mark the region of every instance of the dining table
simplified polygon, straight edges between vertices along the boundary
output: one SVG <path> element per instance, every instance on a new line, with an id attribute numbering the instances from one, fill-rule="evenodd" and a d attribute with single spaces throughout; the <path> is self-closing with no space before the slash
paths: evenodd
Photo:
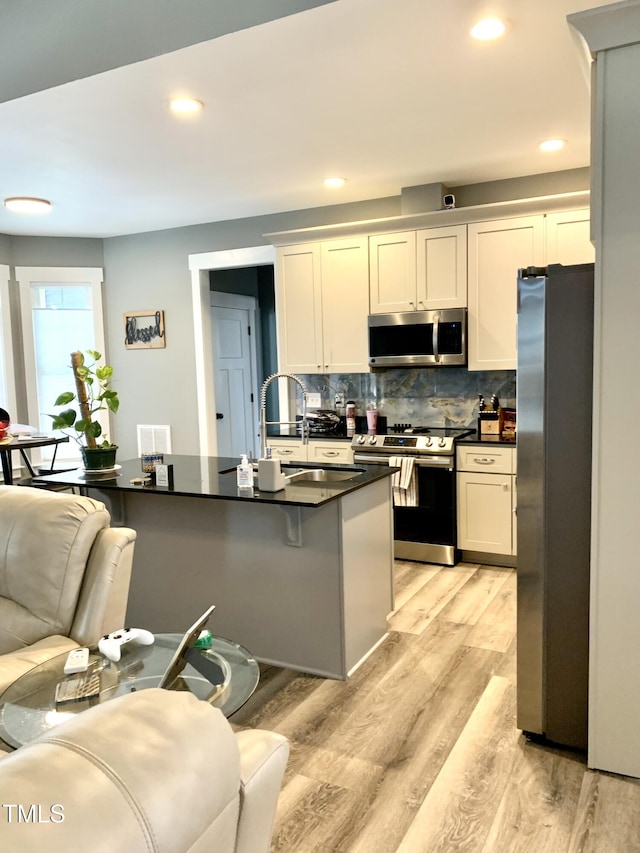
<path id="1" fill-rule="evenodd" d="M 40 434 L 25 436 L 8 436 L 0 441 L 0 459 L 2 466 L 2 471 L 5 485 L 13 485 L 12 454 L 15 450 L 19 452 L 29 472 L 31 477 L 37 477 L 39 472 L 34 469 L 30 458 L 26 451 L 37 447 L 54 446 L 54 452 L 48 469 L 53 470 L 57 453 L 58 445 L 69 441 L 68 436 L 57 436 Z"/>

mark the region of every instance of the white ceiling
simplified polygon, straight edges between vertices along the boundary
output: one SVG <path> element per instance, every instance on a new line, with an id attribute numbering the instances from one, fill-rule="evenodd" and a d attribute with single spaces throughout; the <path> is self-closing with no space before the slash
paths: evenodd
<path id="1" fill-rule="evenodd" d="M 22 195 L 50 198 L 54 206 L 46 217 L 21 217 L 0 206 L 0 234 L 104 237 L 396 195 L 405 187 L 440 182 L 452 186 L 588 166 L 590 99 L 581 55 L 566 22 L 567 14 L 607 3 L 584 0 L 341 0 L 150 59 L 0 104 L 0 198 Z M 475 43 L 467 34 L 479 13 L 488 6 L 499 9 L 509 21 L 508 35 L 496 43 Z M 176 120 L 165 107 L 168 96 L 188 93 L 207 104 L 198 119 Z M 564 152 L 544 155 L 536 147 L 542 139 L 559 136 L 569 140 Z M 348 178 L 344 189 L 328 191 L 321 182 L 329 174 Z"/>

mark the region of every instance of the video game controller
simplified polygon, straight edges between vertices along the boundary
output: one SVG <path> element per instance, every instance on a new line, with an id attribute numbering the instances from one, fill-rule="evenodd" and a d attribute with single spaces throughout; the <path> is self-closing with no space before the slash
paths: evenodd
<path id="1" fill-rule="evenodd" d="M 98 647 L 99 652 L 113 662 L 118 662 L 121 657 L 121 647 L 130 642 L 138 643 L 142 645 L 150 645 L 154 643 L 154 635 L 148 630 L 137 628 L 125 628 L 104 636 L 99 640 Z"/>

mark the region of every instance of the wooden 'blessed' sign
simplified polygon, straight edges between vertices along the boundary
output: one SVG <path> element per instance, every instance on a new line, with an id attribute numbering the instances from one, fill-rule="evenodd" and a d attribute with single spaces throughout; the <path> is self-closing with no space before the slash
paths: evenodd
<path id="1" fill-rule="evenodd" d="M 164 316 L 164 311 L 159 310 L 128 312 L 123 315 L 125 328 L 125 348 L 131 349 L 150 348 L 162 348 L 166 347 Z"/>

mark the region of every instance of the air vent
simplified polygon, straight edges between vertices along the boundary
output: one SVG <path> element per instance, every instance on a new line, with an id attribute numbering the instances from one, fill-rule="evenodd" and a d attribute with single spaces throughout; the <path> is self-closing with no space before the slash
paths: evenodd
<path id="1" fill-rule="evenodd" d="M 171 453 L 171 431 L 169 425 L 137 425 L 138 456 L 144 453 Z"/>

